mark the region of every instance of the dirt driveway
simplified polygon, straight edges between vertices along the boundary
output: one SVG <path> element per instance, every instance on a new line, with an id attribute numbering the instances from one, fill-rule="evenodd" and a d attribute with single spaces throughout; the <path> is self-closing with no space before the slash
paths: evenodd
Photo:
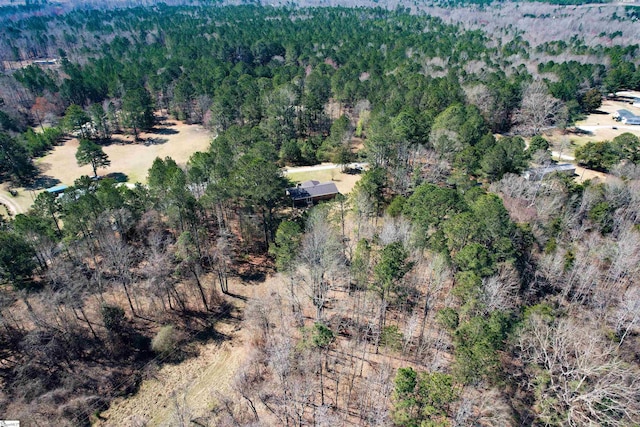
<path id="1" fill-rule="evenodd" d="M 17 204 L 13 202 L 10 198 L 5 195 L 1 193 L 0 194 L 0 204 L 4 205 L 6 209 L 8 214 L 14 216 L 19 213 L 23 213 L 23 209 Z"/>

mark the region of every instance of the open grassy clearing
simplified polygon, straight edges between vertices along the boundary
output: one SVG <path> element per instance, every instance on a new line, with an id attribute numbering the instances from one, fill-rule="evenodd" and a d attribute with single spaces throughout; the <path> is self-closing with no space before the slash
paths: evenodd
<path id="1" fill-rule="evenodd" d="M 561 140 L 568 137 L 573 146 L 572 150 L 577 146 L 581 146 L 589 142 L 593 142 L 611 140 L 622 133 L 629 132 L 634 134 L 640 137 L 640 126 L 635 125 L 625 125 L 613 119 L 613 115 L 617 110 L 626 109 L 637 115 L 640 115 L 640 108 L 635 107 L 628 102 L 620 100 L 603 100 L 603 103 L 598 112 L 588 116 L 583 120 L 577 122 L 575 127 L 583 131 L 585 133 L 571 133 L 566 135 L 559 131 L 555 131 L 548 137 L 555 145 L 559 146 Z M 635 97 L 640 97 L 640 93 L 636 92 L 621 92 L 617 94 L 630 98 Z"/>
<path id="2" fill-rule="evenodd" d="M 150 378 L 144 381 L 135 395 L 115 400 L 107 411 L 103 412 L 99 421 L 93 424 L 97 426 L 112 427 L 128 425 L 135 425 L 136 420 L 145 420 L 147 426 L 176 425 L 174 417 L 176 405 L 188 407 L 190 412 L 196 416 L 205 416 L 212 411 L 217 392 L 223 394 L 229 392 L 232 380 L 245 356 L 244 338 L 240 336 L 241 331 L 234 331 L 231 325 L 225 323 L 217 325 L 220 330 L 232 338 L 224 342 L 211 342 L 197 346 L 198 355 L 177 364 L 165 364 Z"/>
<path id="3" fill-rule="evenodd" d="M 132 136 L 114 135 L 112 143 L 103 147 L 111 162 L 111 167 L 97 170 L 100 175 L 106 175 L 112 173 L 124 174 L 129 182 L 145 182 L 147 173 L 156 157 L 171 157 L 179 164 L 184 165 L 195 151 L 205 151 L 211 142 L 212 135 L 200 125 L 190 125 L 174 121 L 170 121 L 158 126 L 152 132 L 140 134 L 141 141 L 135 143 Z M 69 186 L 76 179 L 83 175 L 92 175 L 92 170 L 90 166 L 78 167 L 75 157 L 78 145 L 78 139 L 71 139 L 61 146 L 56 147 L 46 156 L 38 160 L 37 164 L 42 173 Z"/>
<path id="4" fill-rule="evenodd" d="M 135 394 L 114 400 L 108 409 L 100 414 L 100 418 L 92 424 L 96 427 L 116 427 L 134 424 L 143 420 L 146 426 L 175 426 L 176 405 L 189 408 L 191 419 L 209 416 L 220 395 L 228 394 L 231 390 L 234 377 L 251 350 L 249 331 L 242 320 L 224 319 L 216 324 L 216 331 L 225 336 L 225 340 L 215 340 L 202 343 L 195 343 L 190 350 L 198 354 L 178 363 L 166 363 L 157 371 L 144 380 Z M 242 312 L 247 304 L 243 299 L 262 298 L 281 287 L 281 276 L 270 276 L 261 284 L 234 279 L 230 279 L 230 290 L 240 298 L 230 300 Z"/>
<path id="5" fill-rule="evenodd" d="M 114 174 L 130 182 L 146 182 L 148 170 L 156 158 L 172 157 L 179 165 L 184 165 L 194 152 L 207 150 L 213 135 L 200 125 L 191 125 L 176 121 L 168 121 L 160 123 L 152 132 L 140 134 L 141 141 L 135 142 L 132 135 L 114 135 L 112 142 L 103 147 L 111 162 L 110 167 L 98 169 L 98 175 Z M 46 187 L 58 184 L 72 185 L 75 180 L 84 175 L 92 176 L 93 172 L 89 165 L 81 167 L 77 165 L 75 155 L 79 143 L 77 139 L 73 138 L 58 146 L 45 156 L 35 161 L 43 177 L 43 185 L 37 190 L 31 191 L 24 188 L 17 188 L 18 196 L 10 196 L 7 183 L 0 188 L 0 194 L 18 206 L 20 212 L 26 212 L 33 202 L 33 198 Z"/>
<path id="6" fill-rule="evenodd" d="M 21 188 L 16 189 L 18 192 L 17 196 L 12 196 L 9 191 L 9 185 L 6 183 L 0 185 L 0 201 L 4 204 L 8 204 L 13 212 L 10 213 L 22 213 L 27 211 L 33 202 L 33 200 L 35 197 L 36 193 L 25 189 Z"/>

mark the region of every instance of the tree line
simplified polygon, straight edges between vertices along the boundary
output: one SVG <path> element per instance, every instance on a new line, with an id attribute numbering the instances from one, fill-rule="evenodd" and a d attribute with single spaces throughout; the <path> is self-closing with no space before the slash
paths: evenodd
<path id="1" fill-rule="evenodd" d="M 179 119 L 204 124 L 219 132 L 234 126 L 258 127 L 272 141 L 283 162 L 304 164 L 350 157 L 343 146 L 348 133 L 332 127 L 332 122 L 344 113 L 350 119 L 352 128 L 369 109 L 414 126 L 412 141 L 427 142 L 433 119 L 450 105 L 467 101 L 477 106 L 493 132 L 514 132 L 534 134 L 551 125 L 566 126 L 579 115 L 599 108 L 602 93 L 637 85 L 638 69 L 632 60 L 634 47 L 613 47 L 601 54 L 611 58 L 610 65 L 568 63 L 539 64 L 539 73 L 554 73 L 559 80 L 532 85 L 532 76 L 507 58 L 518 53 L 510 48 L 490 46 L 488 37 L 479 31 L 463 31 L 434 17 L 410 15 L 401 10 L 308 9 L 308 18 L 302 10 L 243 7 L 197 7 L 197 17 L 187 8 L 162 5 L 151 8 L 134 8 L 111 11 L 72 12 L 58 17 L 35 17 L 14 23 L 16 32 L 5 29 L 6 59 L 17 49 L 19 57 L 31 56 L 21 52 L 20 43 L 34 44 L 29 36 L 56 28 L 43 42 L 46 53 L 58 58 L 58 66 L 46 68 L 33 64 L 7 73 L 3 90 L 2 129 L 8 133 L 25 132 L 28 125 L 56 124 L 66 110 L 77 116 L 62 122 L 84 137 L 84 129 L 102 140 L 123 129 L 136 135 L 152 124 L 151 108 L 160 109 Z M 48 140 L 21 142 L 32 155 L 40 155 L 50 146 Z M 482 63 L 482 70 L 469 70 L 467 63 Z M 335 103 L 335 112 L 324 111 L 329 100 Z M 255 23 L 250 26 L 234 25 L 238 20 Z M 86 114 L 68 108 L 78 105 Z M 63 30 L 64 37 L 53 36 Z M 359 129 L 367 124 L 363 117 Z"/>

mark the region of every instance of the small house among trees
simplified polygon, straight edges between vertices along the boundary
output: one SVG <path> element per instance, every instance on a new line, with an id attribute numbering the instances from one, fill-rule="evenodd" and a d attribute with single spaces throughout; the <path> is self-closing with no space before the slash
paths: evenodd
<path id="1" fill-rule="evenodd" d="M 288 188 L 285 193 L 291 198 L 294 206 L 308 206 L 323 201 L 333 199 L 339 192 L 334 182 L 328 182 L 320 183 L 319 181 L 312 180 L 299 183 L 296 187 Z"/>
<path id="2" fill-rule="evenodd" d="M 58 195 L 62 194 L 68 187 L 67 185 L 61 184 L 46 189 L 45 191 L 51 194 Z"/>
<path id="3" fill-rule="evenodd" d="M 523 172 L 523 177 L 530 181 L 539 181 L 543 179 L 550 174 L 555 173 L 560 173 L 565 174 L 572 177 L 575 173 L 576 167 L 572 164 L 566 163 L 564 164 L 552 164 L 544 167 L 532 168 L 527 170 Z"/>
<path id="4" fill-rule="evenodd" d="M 615 120 L 627 125 L 640 125 L 640 116 L 637 116 L 630 111 L 625 109 L 615 111 L 617 112 L 613 115 Z"/>

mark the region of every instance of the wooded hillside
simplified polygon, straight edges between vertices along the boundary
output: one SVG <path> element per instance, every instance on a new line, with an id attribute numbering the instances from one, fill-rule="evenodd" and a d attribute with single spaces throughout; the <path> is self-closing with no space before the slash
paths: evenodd
<path id="1" fill-rule="evenodd" d="M 623 88 L 640 89 L 637 45 L 588 48 L 575 39 L 563 46 L 581 61 L 538 63 L 532 75 L 517 56 L 530 50 L 522 39 L 503 45 L 481 30 L 465 31 L 434 17 L 380 9 L 160 6 L 82 11 L 16 20 L 1 30 L 0 51 L 5 69 L 0 82 L 0 179 L 37 189 L 41 178 L 34 160 L 67 137 L 79 138 L 78 164 L 92 164 L 95 178 L 81 177 L 60 195 L 39 192 L 29 212 L 0 220 L 0 413 L 29 425 L 110 423 L 101 416 L 113 398 L 131 393 L 162 364 L 177 364 L 195 355 L 201 342 L 229 339 L 216 326 L 229 319 L 248 332 L 244 358 L 225 393 L 210 393 L 204 413 L 177 402 L 166 425 L 360 425 L 437 426 L 580 425 L 633 426 L 640 423 L 639 345 L 640 297 L 640 146 L 632 134 L 609 143 L 607 168 L 619 179 L 578 183 L 570 176 L 553 174 L 538 182 L 519 175 L 531 165 L 547 168 L 553 164 L 544 129 L 567 126 L 579 116 L 597 109 L 603 94 Z M 96 172 L 109 161 L 100 148 L 119 132 L 133 135 L 156 126 L 154 113 L 208 126 L 217 133 L 208 150 L 194 154 L 185 166 L 158 157 L 148 172 L 147 185 L 122 185 Z M 325 160 L 345 166 L 356 160 L 368 163 L 352 193 L 304 210 L 293 206 L 284 189 L 293 185 L 280 171 L 283 165 L 312 165 Z M 245 297 L 239 286 L 267 287 L 269 291 Z M 140 415 L 128 420 L 129 425 L 147 425 L 151 418 Z M 55 57 L 47 64 L 19 61 Z"/>

